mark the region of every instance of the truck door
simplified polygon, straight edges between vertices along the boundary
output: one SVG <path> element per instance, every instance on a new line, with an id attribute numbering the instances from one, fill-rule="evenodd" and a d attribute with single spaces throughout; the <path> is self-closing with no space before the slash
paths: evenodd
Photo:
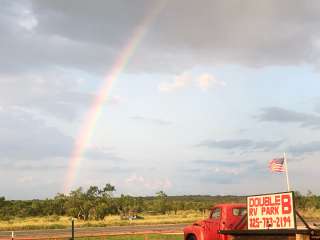
<path id="1" fill-rule="evenodd" d="M 212 210 L 210 217 L 206 222 L 205 235 L 205 239 L 208 240 L 215 240 L 220 239 L 220 234 L 218 234 L 218 230 L 220 229 L 221 213 L 221 208 L 217 207 Z"/>
<path id="2" fill-rule="evenodd" d="M 231 209 L 230 210 L 232 211 L 228 214 L 229 224 L 230 225 L 226 226 L 226 229 L 233 229 L 236 225 L 238 229 L 241 229 L 245 227 L 246 223 L 246 221 L 243 221 L 243 224 L 239 224 L 242 219 L 247 213 L 247 209 L 244 207 L 235 207 Z"/>

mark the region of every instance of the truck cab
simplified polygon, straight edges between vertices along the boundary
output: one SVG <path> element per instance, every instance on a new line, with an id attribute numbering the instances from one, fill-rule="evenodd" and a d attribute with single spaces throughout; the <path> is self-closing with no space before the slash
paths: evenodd
<path id="1" fill-rule="evenodd" d="M 220 230 L 238 230 L 247 228 L 246 220 L 245 216 L 247 212 L 246 204 L 233 203 L 231 204 L 219 204 L 214 206 L 210 209 L 210 213 L 208 218 L 197 222 L 184 228 L 184 240 L 227 240 L 229 236 L 220 234 L 219 233 Z"/>

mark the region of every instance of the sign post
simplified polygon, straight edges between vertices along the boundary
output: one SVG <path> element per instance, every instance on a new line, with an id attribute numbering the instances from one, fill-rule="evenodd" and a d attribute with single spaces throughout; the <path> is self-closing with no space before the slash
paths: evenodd
<path id="1" fill-rule="evenodd" d="M 261 195 L 251 196 L 247 196 L 247 214 L 248 230 L 257 230 L 280 229 L 296 229 L 296 218 L 294 202 L 294 192 L 283 192 L 281 193 L 274 193 Z"/>
<path id="2" fill-rule="evenodd" d="M 72 224 L 71 229 L 71 240 L 74 240 L 75 239 L 74 232 L 74 220 L 76 219 L 72 218 L 71 221 Z"/>

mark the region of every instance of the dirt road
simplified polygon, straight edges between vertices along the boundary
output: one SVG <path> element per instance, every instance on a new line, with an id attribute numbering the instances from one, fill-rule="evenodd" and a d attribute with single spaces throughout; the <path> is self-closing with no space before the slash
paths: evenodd
<path id="1" fill-rule="evenodd" d="M 164 225 L 155 225 L 133 226 L 135 225 L 127 226 L 98 227 L 82 228 L 75 228 L 75 237 L 86 236 L 93 236 L 116 235 L 124 234 L 153 233 L 182 233 L 182 229 L 187 224 L 168 224 Z M 67 239 L 71 237 L 71 229 L 49 229 L 47 230 L 38 230 L 14 231 L 15 239 L 23 240 L 52 239 Z M 11 239 L 11 231 L 0 231 L 0 239 Z"/>

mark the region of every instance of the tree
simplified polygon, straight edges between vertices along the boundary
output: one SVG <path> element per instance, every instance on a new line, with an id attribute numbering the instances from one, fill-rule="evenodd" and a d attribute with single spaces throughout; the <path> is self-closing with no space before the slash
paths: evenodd
<path id="1" fill-rule="evenodd" d="M 156 207 L 156 211 L 161 212 L 159 213 L 165 214 L 168 208 L 167 201 L 168 197 L 164 191 L 160 191 L 156 193 L 156 199 L 155 203 Z"/>
<path id="2" fill-rule="evenodd" d="M 106 184 L 102 190 L 99 190 L 100 195 L 105 198 L 111 198 L 113 196 L 113 192 L 117 191 L 116 190 L 115 187 L 108 183 L 109 184 Z"/>
<path id="3" fill-rule="evenodd" d="M 309 209 L 313 209 L 318 207 L 318 201 L 317 196 L 313 194 L 310 190 L 308 190 L 306 198 L 305 208 Z"/>
<path id="4" fill-rule="evenodd" d="M 63 194 L 59 193 L 54 197 L 53 202 L 54 213 L 59 216 L 67 214 L 66 213 L 65 204 L 67 200 L 67 196 Z"/>
<path id="5" fill-rule="evenodd" d="M 95 200 L 99 197 L 100 193 L 100 191 L 98 187 L 96 186 L 90 186 L 88 190 L 86 191 L 86 195 L 89 200 Z"/>
<path id="6" fill-rule="evenodd" d="M 77 189 L 70 192 L 68 199 L 65 204 L 65 206 L 68 210 L 67 211 L 68 215 L 81 219 L 87 220 L 89 215 L 89 211 L 90 209 L 89 205 L 86 200 L 86 195 L 87 194 L 83 193 L 83 189 L 81 187 Z"/>

